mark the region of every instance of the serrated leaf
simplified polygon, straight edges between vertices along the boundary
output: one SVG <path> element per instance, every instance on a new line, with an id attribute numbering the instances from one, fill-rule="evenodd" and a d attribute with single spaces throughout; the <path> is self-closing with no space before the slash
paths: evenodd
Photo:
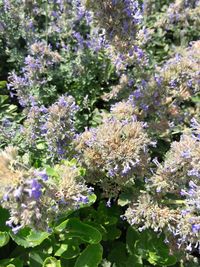
<path id="1" fill-rule="evenodd" d="M 46 232 L 36 231 L 32 230 L 28 228 L 25 228 L 21 230 L 16 234 L 15 234 L 11 232 L 10 233 L 11 238 L 19 245 L 20 245 L 26 248 L 29 247 L 34 247 L 41 244 L 45 239 L 49 237 L 50 234 Z"/>
<path id="2" fill-rule="evenodd" d="M 89 243 L 94 244 L 98 243 L 101 241 L 102 237 L 101 233 L 95 228 L 89 225 L 78 220 L 73 218 L 74 219 L 69 219 L 63 222 L 55 228 L 55 231 L 60 232 L 65 231 L 65 234 L 66 232 L 68 238 L 71 237 L 78 237 L 82 240 Z"/>
<path id="3" fill-rule="evenodd" d="M 77 259 L 75 265 L 75 267 L 98 267 L 100 262 L 101 262 L 103 253 L 103 249 L 101 245 L 99 244 L 92 244 L 90 245 L 84 249 L 80 256 Z"/>

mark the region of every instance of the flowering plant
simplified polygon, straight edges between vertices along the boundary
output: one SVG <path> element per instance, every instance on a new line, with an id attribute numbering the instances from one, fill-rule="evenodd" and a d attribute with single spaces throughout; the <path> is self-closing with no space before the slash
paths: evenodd
<path id="1" fill-rule="evenodd" d="M 60 266 L 91 267 L 143 267 L 157 266 L 190 267 L 199 266 L 200 244 L 200 137 L 200 61 L 199 14 L 200 0 L 159 0 L 106 0 L 102 1 L 86 0 L 0 0 L 0 54 L 2 62 L 0 69 L 0 248 L 0 266 L 17 267 L 28 266 L 39 267 Z"/>

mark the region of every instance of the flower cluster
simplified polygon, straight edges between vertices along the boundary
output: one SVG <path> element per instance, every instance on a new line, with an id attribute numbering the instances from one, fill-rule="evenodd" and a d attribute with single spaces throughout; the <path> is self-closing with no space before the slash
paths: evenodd
<path id="1" fill-rule="evenodd" d="M 16 233 L 25 226 L 33 227 L 35 229 L 47 230 L 49 223 L 52 223 L 58 215 L 65 211 L 76 209 L 81 205 L 87 204 L 89 200 L 88 197 L 91 193 L 92 189 L 86 186 L 80 170 L 75 165 L 64 163 L 55 167 L 55 176 L 49 177 L 44 170 L 33 169 L 23 163 L 23 161 L 17 154 L 17 150 L 13 147 L 8 147 L 0 153 L 1 163 L 1 171 L 0 173 L 1 185 L 0 197 L 2 206 L 10 211 L 10 217 L 6 224 L 11 227 L 14 233 Z"/>
<path id="2" fill-rule="evenodd" d="M 180 29 L 188 28 L 192 26 L 194 30 L 198 30 L 200 23 L 199 17 L 200 15 L 200 1 L 198 0 L 190 0 L 192 1 L 184 0 L 176 0 L 175 2 L 170 4 L 167 10 L 166 14 L 163 15 L 157 22 L 155 26 L 158 27 L 162 27 L 167 30 L 171 30 L 175 26 Z M 182 30 L 182 35 L 184 35 L 184 30 Z"/>
<path id="3" fill-rule="evenodd" d="M 109 116 L 103 120 L 103 123 L 96 128 L 92 128 L 87 130 L 78 136 L 75 142 L 77 151 L 78 151 L 82 162 L 91 174 L 91 183 L 100 183 L 104 191 L 108 194 L 114 195 L 127 183 L 134 180 L 134 178 L 142 176 L 148 164 L 148 145 L 151 143 L 145 131 L 145 125 L 141 122 L 137 121 L 135 117 L 131 115 L 127 119 L 124 110 L 120 110 L 117 114 L 115 107 Z"/>
<path id="4" fill-rule="evenodd" d="M 200 167 L 199 163 L 200 157 L 200 143 L 198 138 L 188 133 L 181 136 L 181 138 L 179 142 L 176 141 L 171 144 L 171 147 L 166 156 L 166 158 L 163 164 L 161 164 L 156 160 L 153 161 L 159 166 L 156 172 L 151 179 L 152 186 L 156 189 L 157 192 L 173 192 L 180 191 L 182 187 L 184 189 L 188 184 L 188 180 L 189 182 L 191 178 L 194 181 L 198 181 L 200 177 Z"/>
<path id="5" fill-rule="evenodd" d="M 180 207 L 173 208 L 172 204 L 170 208 L 165 202 L 165 200 L 160 199 L 159 196 L 153 197 L 148 194 L 141 194 L 138 200 L 138 202 L 132 203 L 126 211 L 125 217 L 132 226 L 137 226 L 140 231 L 147 229 L 151 229 L 158 233 L 164 232 L 166 236 L 165 242 L 169 244 L 172 253 L 175 253 L 176 250 L 182 248 L 188 251 L 192 251 L 193 248 L 197 248 L 199 245 L 199 226 L 200 218 L 197 213 L 190 209 L 191 205 L 187 199 L 180 202 L 184 205 L 184 209 Z M 174 204 L 177 202 L 175 201 L 171 203 Z M 196 191 L 192 193 L 195 195 Z M 194 200 L 197 201 L 197 199 Z"/>
<path id="6" fill-rule="evenodd" d="M 16 94 L 19 100 L 19 103 L 23 106 L 28 106 L 37 102 L 39 102 L 40 98 L 44 93 L 47 88 L 45 88 L 45 84 L 48 87 L 47 83 L 50 78 L 49 72 L 50 72 L 54 65 L 60 63 L 62 57 L 56 52 L 52 51 L 50 45 L 48 45 L 44 42 L 38 42 L 30 45 L 30 55 L 26 56 L 24 64 L 26 65 L 22 69 L 22 75 L 18 76 L 15 72 L 12 72 L 9 77 L 9 82 L 8 87 L 10 91 L 11 89 L 11 94 Z M 55 90 L 50 90 L 53 91 Z"/>
<path id="7" fill-rule="evenodd" d="M 181 104 L 197 94 L 200 90 L 200 53 L 199 55 L 200 42 L 196 41 L 188 48 L 180 50 L 173 58 L 168 60 L 161 68 L 157 68 L 156 72 L 145 79 L 142 79 L 140 83 L 136 84 L 135 90 L 131 93 L 130 97 L 135 108 L 135 114 L 141 119 L 145 121 L 148 117 L 149 125 L 154 131 L 156 129 L 163 132 L 167 129 L 172 128 L 184 122 L 188 123 L 191 118 L 196 111 L 196 106 L 193 111 L 191 106 L 187 112 L 187 109 L 181 110 Z"/>
<path id="8" fill-rule="evenodd" d="M 182 105 L 200 92 L 200 71 L 199 73 L 200 65 L 200 40 L 192 43 L 190 47 L 177 50 L 177 53 L 170 59 L 165 62 L 161 67 L 157 67 L 153 73 L 144 75 L 140 72 L 141 77 L 136 77 L 126 74 L 122 74 L 118 84 L 112 87 L 112 89 L 109 93 L 105 93 L 102 98 L 107 101 L 111 99 L 119 99 L 128 94 L 130 94 L 126 103 L 127 105 L 126 110 L 129 105 L 129 101 L 131 101 L 131 107 L 135 106 L 134 113 L 141 120 L 148 120 L 149 126 L 152 130 L 164 133 L 167 131 L 175 129 L 180 123 L 183 125 L 188 124 L 190 120 L 198 110 L 199 106 L 190 106 L 186 107 Z M 139 81 L 135 80 L 138 78 Z"/>
<path id="9" fill-rule="evenodd" d="M 199 187 L 194 182 L 190 181 L 188 186 L 188 190 L 182 190 L 181 195 L 184 199 L 171 201 L 166 199 L 162 199 L 160 195 L 151 196 L 146 193 L 141 194 L 137 202 L 132 203 L 126 211 L 125 217 L 131 225 L 137 226 L 140 231 L 147 229 L 151 229 L 158 233 L 163 232 L 166 234 L 166 241 L 169 245 L 174 253 L 177 248 L 184 248 L 188 251 L 192 251 L 193 249 L 199 247 L 200 226 L 199 205 L 200 201 L 199 196 L 200 191 Z M 179 204 L 179 207 L 176 205 Z"/>
<path id="10" fill-rule="evenodd" d="M 111 41 L 114 46 L 119 46 L 118 49 L 123 51 L 126 47 L 129 42 L 136 36 L 137 29 L 137 25 L 141 23 L 142 15 L 138 1 L 129 0 L 119 1 L 118 0 L 114 1 L 108 0 L 103 2 L 90 0 L 86 2 L 86 6 L 94 11 L 94 18 L 97 22 L 100 28 L 104 28 L 106 33 L 107 39 Z"/>
<path id="11" fill-rule="evenodd" d="M 147 60 L 146 56 L 140 46 L 142 42 L 143 44 L 148 38 L 148 33 L 146 29 L 141 29 L 139 34 L 137 29 L 141 28 L 142 14 L 141 7 L 138 1 L 134 0 L 113 1 L 109 0 L 103 2 L 90 0 L 85 2 L 85 6 L 93 11 L 93 21 L 94 25 L 97 24 L 97 26 L 105 32 L 106 40 L 107 40 L 106 49 L 116 67 L 117 71 L 121 71 L 125 69 L 128 65 L 132 65 L 134 61 L 135 62 L 139 62 L 141 64 L 147 64 Z"/>
<path id="12" fill-rule="evenodd" d="M 189 132 L 183 134 L 179 142 L 173 142 L 169 151 L 163 164 L 159 163 L 155 158 L 154 162 L 157 166 L 157 171 L 147 182 L 146 186 L 147 192 L 140 195 L 137 201 L 132 203 L 126 211 L 125 216 L 131 225 L 137 225 L 141 231 L 150 228 L 157 232 L 165 232 L 168 237 L 171 238 L 176 239 L 176 242 L 179 247 L 183 246 L 190 251 L 195 247 L 199 247 L 200 227 L 200 185 L 199 181 L 200 175 L 200 138 L 199 140 L 200 124 L 193 118 L 192 123 L 193 129 Z"/>
<path id="13" fill-rule="evenodd" d="M 172 231 L 175 231 L 177 222 L 181 219 L 180 211 L 172 209 L 166 206 L 160 204 L 153 198 L 148 194 L 143 194 L 139 197 L 137 202 L 132 203 L 126 211 L 125 216 L 128 221 L 131 225 L 137 225 L 139 226 L 139 230 L 142 231 L 146 229 L 152 229 L 156 232 L 160 232 L 164 230 L 162 229 L 168 228 Z"/>
<path id="14" fill-rule="evenodd" d="M 69 96 L 63 95 L 53 104 L 47 108 L 43 106 L 40 107 L 36 106 L 31 107 L 28 113 L 27 118 L 24 123 L 24 127 L 22 131 L 26 138 L 26 139 L 31 146 L 35 145 L 44 141 L 47 146 L 52 158 L 56 157 L 61 158 L 65 157 L 70 150 L 69 146 L 75 135 L 74 124 L 74 116 L 78 109 L 74 101 L 73 97 Z"/>
<path id="15" fill-rule="evenodd" d="M 154 14 L 159 11 L 159 10 L 162 6 L 162 5 L 161 1 L 151 0 L 144 0 L 143 3 L 143 13 L 145 17 Z"/>

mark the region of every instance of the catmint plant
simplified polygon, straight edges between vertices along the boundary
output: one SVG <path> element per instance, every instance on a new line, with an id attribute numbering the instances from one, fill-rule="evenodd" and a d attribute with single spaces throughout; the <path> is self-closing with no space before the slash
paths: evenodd
<path id="1" fill-rule="evenodd" d="M 19 156 L 16 148 L 12 147 L 8 147 L 0 153 L 1 163 L 1 169 L 0 176 L 2 183 L 0 194 L 1 202 L 2 207 L 8 209 L 10 213 L 10 217 L 6 224 L 11 227 L 13 232 L 16 233 L 21 229 L 27 226 L 40 230 L 47 231 L 50 223 L 51 225 L 62 212 L 74 210 L 89 202 L 89 196 L 92 192 L 92 188 L 87 187 L 81 173 L 84 173 L 75 165 L 66 162 L 55 166 L 54 175 L 50 176 L 47 174 L 45 170 L 34 169 L 23 163 L 23 159 Z"/>
<path id="2" fill-rule="evenodd" d="M 148 153 L 148 146 L 151 143 L 145 130 L 145 124 L 136 120 L 136 118 L 131 113 L 129 117 L 126 117 L 126 111 L 120 109 L 117 114 L 116 109 L 113 108 L 113 113 L 111 112 L 110 116 L 105 118 L 102 124 L 95 128 L 88 129 L 83 133 L 77 136 L 75 141 L 76 149 L 80 156 L 79 155 L 81 161 L 88 171 L 89 181 L 95 184 L 99 182 L 108 197 L 117 196 L 117 194 L 126 183 L 133 182 L 135 178 L 142 177 L 148 165 L 149 156 Z"/>

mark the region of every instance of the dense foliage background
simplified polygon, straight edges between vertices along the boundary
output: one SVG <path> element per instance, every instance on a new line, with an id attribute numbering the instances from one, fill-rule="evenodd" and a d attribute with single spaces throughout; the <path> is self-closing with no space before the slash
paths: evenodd
<path id="1" fill-rule="evenodd" d="M 200 0 L 194 0 L 95 0 L 0 0 L 0 178 L 1 182 L 0 193 L 0 266 L 65 267 L 142 267 L 159 266 L 192 267 L 199 266 L 200 244 L 200 120 L 199 116 L 200 100 Z"/>

